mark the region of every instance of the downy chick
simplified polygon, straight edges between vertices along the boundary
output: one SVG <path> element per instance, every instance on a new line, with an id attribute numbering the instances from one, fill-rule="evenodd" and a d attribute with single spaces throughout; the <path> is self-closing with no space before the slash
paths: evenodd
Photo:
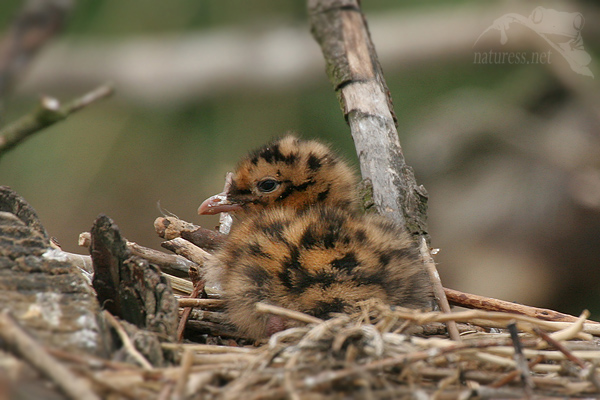
<path id="1" fill-rule="evenodd" d="M 390 304 L 414 308 L 428 308 L 432 297 L 431 287 L 416 246 L 407 233 L 393 224 L 376 215 L 360 215 L 356 210 L 355 178 L 350 168 L 326 146 L 316 141 L 303 141 L 290 135 L 257 149 L 238 164 L 229 190 L 206 200 L 199 208 L 200 215 L 233 210 L 239 218 L 228 239 L 216 255 L 220 265 L 209 267 L 207 279 L 216 279 L 221 283 L 225 296 L 229 318 L 243 332 L 257 338 L 269 335 L 288 326 L 281 319 L 258 313 L 255 309 L 256 302 L 264 302 L 307 313 L 322 318 L 349 309 L 354 303 L 371 298 L 378 298 Z"/>

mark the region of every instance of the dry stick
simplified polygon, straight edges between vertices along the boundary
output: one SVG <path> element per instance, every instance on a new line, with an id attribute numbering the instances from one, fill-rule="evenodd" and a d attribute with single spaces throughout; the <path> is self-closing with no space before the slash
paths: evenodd
<path id="1" fill-rule="evenodd" d="M 181 400 L 186 398 L 186 389 L 190 373 L 194 360 L 194 352 L 190 349 L 185 349 L 182 358 L 181 363 L 180 374 L 176 384 L 173 396 L 173 400 Z"/>
<path id="2" fill-rule="evenodd" d="M 161 346 L 163 349 L 174 350 L 181 350 L 185 351 L 188 350 L 193 351 L 199 353 L 209 353 L 213 354 L 218 353 L 222 353 L 255 354 L 260 350 L 258 348 L 236 347 L 220 345 L 194 344 L 166 343 L 162 343 Z"/>
<path id="3" fill-rule="evenodd" d="M 117 332 L 125 348 L 128 352 L 144 369 L 149 370 L 153 369 L 153 367 L 141 353 L 136 349 L 124 328 L 121 325 L 111 313 L 105 310 L 103 314 L 105 318 L 109 323 Z"/>
<path id="4" fill-rule="evenodd" d="M 421 313 L 407 312 L 396 310 L 393 313 L 401 318 L 415 321 L 420 324 L 424 324 L 430 322 L 445 322 L 451 320 L 465 322 L 486 327 L 497 327 L 506 328 L 507 321 L 514 320 L 524 322 L 536 326 L 542 327 L 553 332 L 571 328 L 577 323 L 546 321 L 523 315 L 500 312 L 477 310 L 471 310 L 456 312 L 449 314 L 437 312 Z M 583 324 L 577 337 L 582 337 L 586 340 L 591 340 L 593 335 L 600 336 L 600 324 Z M 505 321 L 504 323 L 495 321 Z"/>
<path id="5" fill-rule="evenodd" d="M 177 341 L 180 342 L 182 341 L 186 326 L 193 307 L 185 307 L 182 314 L 178 324 L 177 333 Z M 203 282 L 199 285 L 195 285 L 190 295 L 191 298 L 196 298 L 202 292 L 204 288 Z"/>
<path id="6" fill-rule="evenodd" d="M 582 370 L 580 376 L 584 377 L 588 380 L 595 386 L 597 390 L 600 390 L 600 383 L 596 376 L 596 366 L 592 364 L 588 369 L 585 363 L 580 358 L 576 356 L 568 349 L 561 343 L 555 339 L 550 335 L 544 332 L 540 329 L 534 326 L 534 332 L 547 342 L 551 344 L 564 354 L 566 358 L 579 366 Z"/>
<path id="7" fill-rule="evenodd" d="M 412 170 L 405 162 L 399 141 L 395 118 L 390 96 L 366 22 L 357 0 L 308 0 L 308 11 L 312 34 L 321 47 L 327 68 L 327 73 L 337 95 L 350 128 L 360 162 L 362 177 L 371 181 L 373 189 L 373 199 L 380 214 L 406 228 L 415 236 L 426 234 L 426 193 L 424 188 L 417 185 Z"/>
<path id="8" fill-rule="evenodd" d="M 58 100 L 45 96 L 41 98 L 40 103 L 37 109 L 22 117 L 8 126 L 0 130 L 0 155 L 18 144 L 33 134 L 66 118 L 73 113 L 80 110 L 96 101 L 110 96 L 114 91 L 111 85 L 102 85 L 94 90 L 67 104 L 62 107 Z"/>
<path id="9" fill-rule="evenodd" d="M 507 327 L 509 331 L 513 344 L 514 350 L 514 358 L 521 378 L 525 386 L 525 393 L 528 399 L 531 397 L 534 386 L 533 382 L 531 378 L 531 373 L 527 364 L 526 358 L 523 353 L 523 349 L 522 344 L 519 338 L 518 333 L 517 326 L 515 322 L 511 322 Z"/>
<path id="10" fill-rule="evenodd" d="M 326 371 L 314 376 L 304 379 L 303 386 L 307 388 L 317 387 L 323 384 L 363 373 L 368 371 L 379 370 L 383 368 L 391 367 L 436 357 L 461 350 L 483 348 L 497 346 L 500 344 L 507 344 L 506 340 L 487 340 L 476 343 L 459 343 L 441 348 L 433 348 L 423 351 L 417 351 L 397 356 L 374 361 L 364 365 L 355 365 L 341 370 L 333 371 Z"/>
<path id="11" fill-rule="evenodd" d="M 182 238 L 176 238 L 162 243 L 162 246 L 194 262 L 201 267 L 215 258 L 214 256 Z M 178 341 L 182 341 L 187 321 L 192 310 L 192 307 L 186 307 L 184 310 L 178 325 L 177 334 Z M 194 298 L 198 297 L 204 289 L 204 281 L 199 281 L 194 287 L 189 297 Z"/>
<path id="12" fill-rule="evenodd" d="M 208 299 L 186 298 L 178 298 L 178 303 L 179 307 L 199 307 L 213 309 L 219 309 L 224 307 L 224 301 L 219 299 Z"/>
<path id="13" fill-rule="evenodd" d="M 513 370 L 507 374 L 503 377 L 491 383 L 488 387 L 494 388 L 498 388 L 507 384 L 513 381 L 519 375 L 519 371 Z M 544 360 L 544 357 L 538 355 L 534 360 L 527 364 L 528 369 L 531 370 L 538 364 Z"/>
<path id="14" fill-rule="evenodd" d="M 574 316 L 547 309 L 532 307 L 514 303 L 507 301 L 477 295 L 463 292 L 454 289 L 444 288 L 445 294 L 450 303 L 455 305 L 473 309 L 477 309 L 491 311 L 498 311 L 525 315 L 543 320 L 563 322 L 576 322 L 579 318 Z M 599 323 L 594 321 L 589 320 L 585 323 Z"/>
<path id="15" fill-rule="evenodd" d="M 400 145 L 392 102 L 364 16 L 361 11 L 358 0 L 308 0 L 309 18 L 313 35 L 321 47 L 327 66 L 327 73 L 336 91 L 354 140 L 363 178 L 371 182 L 373 190 L 373 199 L 378 213 L 406 228 L 413 236 L 429 241 L 426 219 L 427 193 L 424 187 L 417 185 L 412 168 L 406 164 Z M 439 276 L 434 264 L 427 266 L 434 286 L 438 286 Z M 439 289 L 437 296 L 441 310 L 451 310 L 444 296 Z M 458 329 L 452 323 L 447 327 L 452 339 L 459 340 Z"/>
<path id="16" fill-rule="evenodd" d="M 256 303 L 256 310 L 261 313 L 266 313 L 281 316 L 302 322 L 310 324 L 318 324 L 324 322 L 323 320 L 301 312 L 291 310 L 281 307 L 259 302 L 260 303 Z"/>
<path id="17" fill-rule="evenodd" d="M 175 272 L 188 277 L 190 267 L 195 267 L 197 264 L 184 257 L 178 255 L 170 254 L 142 246 L 134 242 L 127 241 L 127 248 L 135 255 L 145 259 L 149 262 L 159 267 L 162 271 Z M 83 232 L 79 234 L 78 245 L 81 247 L 89 248 L 91 241 L 91 236 L 89 232 Z M 76 255 L 73 256 L 88 257 L 90 256 Z M 72 253 L 65 253 L 70 257 Z"/>
<path id="18" fill-rule="evenodd" d="M 424 264 L 425 268 L 429 275 L 432 284 L 435 297 L 441 309 L 445 313 L 451 313 L 451 309 L 445 294 L 439 274 L 435 266 L 435 263 L 429 251 L 425 238 L 421 238 L 420 251 Z M 457 326 L 456 321 L 448 321 L 446 324 L 450 338 L 456 341 L 460 341 L 460 334 Z"/>
<path id="19" fill-rule="evenodd" d="M 570 351 L 561 343 L 548 334 L 537 327 L 534 327 L 533 330 L 538 335 L 544 340 L 553 346 L 565 355 L 566 358 L 576 364 L 582 369 L 586 367 L 585 363 L 581 359 L 577 357 Z"/>
<path id="20" fill-rule="evenodd" d="M 215 256 L 196 246 L 192 243 L 184 239 L 180 238 L 174 238 L 174 239 L 164 242 L 161 245 L 165 248 L 176 253 L 197 264 L 201 267 L 207 263 L 214 260 Z"/>
<path id="21" fill-rule="evenodd" d="M 58 349 L 50 348 L 46 348 L 46 351 L 53 356 L 62 360 L 87 366 L 87 367 L 96 368 L 100 365 L 105 369 L 111 369 L 121 371 L 134 370 L 138 370 L 138 367 L 129 363 L 107 360 L 84 353 L 80 354 L 76 354 Z"/>
<path id="22" fill-rule="evenodd" d="M 6 349 L 17 356 L 21 357 L 25 360 L 43 375 L 47 377 L 54 382 L 57 386 L 68 398 L 76 400 L 100 400 L 88 387 L 86 383 L 76 376 L 46 352 L 43 347 L 34 340 L 22 329 L 14 318 L 6 311 L 0 312 L 0 337 L 5 344 Z"/>
<path id="23" fill-rule="evenodd" d="M 187 295 L 191 294 L 193 290 L 193 284 L 190 280 L 182 278 L 177 277 L 169 274 L 163 273 L 162 275 L 167 278 L 170 282 L 173 289 L 181 292 Z"/>

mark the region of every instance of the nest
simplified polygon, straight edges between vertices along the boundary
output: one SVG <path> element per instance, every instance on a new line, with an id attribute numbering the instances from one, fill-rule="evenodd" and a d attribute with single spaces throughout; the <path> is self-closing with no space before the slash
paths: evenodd
<path id="1" fill-rule="evenodd" d="M 450 315 L 437 312 L 426 313 L 390 307 L 374 300 L 358 304 L 355 313 L 338 315 L 331 319 L 285 330 L 274 335 L 264 343 L 240 345 L 244 341 L 204 335 L 206 343 L 162 344 L 163 350 L 174 352 L 178 366 L 163 368 L 135 365 L 56 353 L 57 358 L 72 371 L 85 379 L 101 398 L 120 399 L 341 399 L 346 398 L 389 399 L 408 398 L 439 399 L 557 397 L 589 397 L 600 393 L 596 370 L 600 357 L 598 342 L 591 334 L 600 335 L 600 324 L 585 323 L 586 313 L 575 323 L 542 322 L 529 317 L 496 312 L 478 311 L 457 312 Z M 461 342 L 447 340 L 443 323 L 451 318 L 460 322 Z M 265 311 L 300 320 L 302 315 L 275 307 L 267 307 Z"/>
<path id="2" fill-rule="evenodd" d="M 187 260 L 125 242 L 114 224 L 107 217 L 99 217 L 92 231 L 94 269 L 104 264 L 130 271 L 111 274 L 122 278 L 117 287 L 102 286 L 109 295 L 127 294 L 127 301 L 139 300 L 138 308 L 148 318 L 134 317 L 144 328 L 126 322 L 126 315 L 118 319 L 105 310 L 100 315 L 111 329 L 104 330 L 120 347 L 110 360 L 85 352 L 65 351 L 29 335 L 20 323 L 28 321 L 35 325 L 42 316 L 32 314 L 18 322 L 6 311 L 0 312 L 0 345 L 7 353 L 0 352 L 0 399 L 6 385 L 27 387 L 39 381 L 46 392 L 48 379 L 66 398 L 87 400 L 104 399 L 346 399 L 350 398 L 379 399 L 417 398 L 424 399 L 598 397 L 600 390 L 598 379 L 600 323 L 587 320 L 589 313 L 585 312 L 577 318 L 538 308 L 530 315 L 481 310 L 455 311 L 451 313 L 418 311 L 394 307 L 372 300 L 357 304 L 353 312 L 337 315 L 327 320 L 265 304 L 257 304 L 258 310 L 293 320 L 295 326 L 259 342 L 243 337 L 228 323 L 223 311 L 223 301 L 217 298 L 196 298 L 202 285 L 192 264 L 199 264 L 211 255 L 179 237 L 170 241 Z M 49 260 L 47 252 L 41 257 L 30 255 L 23 271 L 29 273 L 33 260 Z M 460 335 L 458 340 L 450 340 L 447 327 L 454 322 Z M 178 335 L 187 337 L 183 344 L 174 340 L 177 311 L 180 317 Z M 82 256 L 70 258 L 59 252 L 63 264 L 81 260 Z M 49 276 L 58 273 L 57 264 L 50 264 Z M 39 374 L 21 374 L 28 367 Z M 98 298 L 108 309 L 108 305 L 97 289 Z M 17 217 L 26 219 L 20 205 Z M 42 398 L 59 398 L 43 393 Z M 558 317 L 563 321 L 543 320 Z M 65 273 L 74 269 L 60 268 Z"/>

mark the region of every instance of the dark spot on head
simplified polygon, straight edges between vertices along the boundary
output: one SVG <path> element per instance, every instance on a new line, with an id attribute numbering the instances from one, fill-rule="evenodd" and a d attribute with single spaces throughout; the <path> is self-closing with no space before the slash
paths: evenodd
<path id="1" fill-rule="evenodd" d="M 280 147 L 278 143 L 275 143 L 260 149 L 257 156 L 263 158 L 267 163 L 272 164 L 278 162 L 283 162 L 289 165 L 291 165 L 295 163 L 298 157 L 296 153 L 291 153 L 286 156 L 281 152 Z"/>
<path id="2" fill-rule="evenodd" d="M 307 161 L 308 167 L 311 171 L 315 172 L 319 170 L 322 166 L 321 161 L 319 158 L 312 153 L 310 153 L 310 154 Z"/>
<path id="3" fill-rule="evenodd" d="M 294 185 L 288 180 L 284 181 L 284 183 L 288 185 L 285 189 L 277 199 L 277 201 L 280 201 L 285 199 L 289 196 L 293 194 L 295 192 L 301 192 L 305 191 L 308 187 L 315 184 L 315 182 L 311 179 L 312 180 L 308 180 L 303 183 L 299 185 Z"/>
<path id="4" fill-rule="evenodd" d="M 267 146 L 260 151 L 259 156 L 260 157 L 264 159 L 267 163 L 272 163 L 274 162 L 276 158 L 281 158 L 282 155 L 281 155 L 278 144 L 273 144 L 269 146 Z"/>
<path id="5" fill-rule="evenodd" d="M 227 197 L 231 200 L 238 196 L 250 195 L 252 193 L 250 189 L 246 188 L 247 189 L 243 189 L 238 187 L 238 183 L 234 180 L 232 180 L 230 187 L 227 193 Z"/>
<path id="6" fill-rule="evenodd" d="M 295 153 L 290 153 L 289 155 L 285 157 L 283 161 L 287 164 L 290 165 L 294 164 L 296 162 L 297 158 L 297 154 Z"/>
<path id="7" fill-rule="evenodd" d="M 336 259 L 331 262 L 331 266 L 334 268 L 349 274 L 352 273 L 353 269 L 357 267 L 360 264 L 356 258 L 355 254 L 353 252 L 349 252 L 343 258 Z"/>
<path id="8" fill-rule="evenodd" d="M 256 156 L 253 156 L 250 160 L 251 163 L 256 166 L 258 162 L 258 156 L 254 155 Z"/>

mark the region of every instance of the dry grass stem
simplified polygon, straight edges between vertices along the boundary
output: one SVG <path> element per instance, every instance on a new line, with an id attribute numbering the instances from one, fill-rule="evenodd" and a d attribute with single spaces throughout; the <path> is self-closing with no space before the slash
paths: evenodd
<path id="1" fill-rule="evenodd" d="M 107 321 L 117 332 L 124 346 L 127 351 L 144 369 L 149 370 L 153 368 L 146 358 L 136 349 L 128 335 L 125 330 L 117 320 L 114 316 L 107 311 L 103 311 L 103 316 Z"/>
<path id="2" fill-rule="evenodd" d="M 318 324 L 324 321 L 320 319 L 301 312 L 291 310 L 281 307 L 263 303 L 257 303 L 256 306 L 257 311 L 281 316 L 294 320 L 311 324 Z"/>

